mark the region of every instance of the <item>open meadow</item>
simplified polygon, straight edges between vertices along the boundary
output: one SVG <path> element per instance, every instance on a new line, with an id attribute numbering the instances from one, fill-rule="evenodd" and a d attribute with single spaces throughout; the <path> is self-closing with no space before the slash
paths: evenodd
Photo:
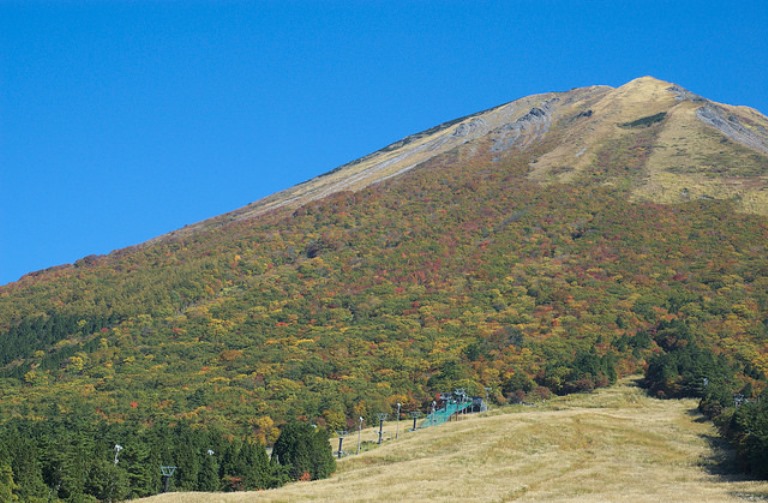
<path id="1" fill-rule="evenodd" d="M 276 490 L 236 493 L 172 493 L 139 500 L 146 503 L 336 502 L 340 501 L 585 502 L 709 502 L 768 501 L 768 481 L 751 481 L 734 473 L 728 461 L 728 452 L 720 449 L 715 428 L 696 411 L 696 400 L 658 400 L 650 398 L 630 380 L 624 380 L 612 388 L 557 398 L 532 407 L 518 406 L 499 407 L 485 414 L 465 416 L 462 420 L 413 432 L 406 431 L 411 422 L 400 421 L 398 440 L 390 440 L 380 447 L 343 459 L 331 479 L 294 483 Z M 357 437 L 353 434 L 345 440 L 345 450 L 356 451 Z M 374 429 L 363 431 L 363 441 L 375 439 Z M 389 421 L 384 428 L 394 433 L 395 424 Z"/>

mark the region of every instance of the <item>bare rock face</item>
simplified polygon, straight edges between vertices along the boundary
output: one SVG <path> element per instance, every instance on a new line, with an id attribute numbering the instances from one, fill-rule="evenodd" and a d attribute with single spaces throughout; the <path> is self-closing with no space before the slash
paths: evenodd
<path id="1" fill-rule="evenodd" d="M 534 142 L 538 141 L 549 131 L 552 121 L 552 108 L 553 104 L 560 100 L 557 98 L 553 98 L 542 103 L 540 106 L 531 108 L 528 113 L 511 123 L 506 124 L 491 133 L 492 141 L 491 151 L 495 153 L 506 151 L 514 147 L 522 149 Z"/>
<path id="2" fill-rule="evenodd" d="M 706 124 L 718 130 L 730 139 L 752 149 L 768 154 L 768 129 L 765 125 L 757 124 L 747 118 L 739 118 L 739 116 L 733 113 L 729 113 L 726 109 L 713 103 L 709 103 L 697 110 L 697 117 Z"/>

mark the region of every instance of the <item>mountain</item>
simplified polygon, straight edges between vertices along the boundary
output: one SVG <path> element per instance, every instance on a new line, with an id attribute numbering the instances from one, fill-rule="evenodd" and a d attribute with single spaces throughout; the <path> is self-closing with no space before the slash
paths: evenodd
<path id="1" fill-rule="evenodd" d="M 404 411 L 423 410 L 438 392 L 461 387 L 501 403 L 526 396 L 594 389 L 646 367 L 652 356 L 691 339 L 736 369 L 739 382 L 759 394 L 768 371 L 768 119 L 755 110 L 715 103 L 670 83 L 644 76 L 618 88 L 599 86 L 529 96 L 413 135 L 323 175 L 235 211 L 108 255 L 86 257 L 73 264 L 33 273 L 0 290 L 0 417 L 44 418 L 52 414 L 86 414 L 112 422 L 170 420 L 221 426 L 273 442 L 279 425 L 296 417 L 341 430 L 361 415 L 369 420 L 401 403 Z"/>
<path id="2" fill-rule="evenodd" d="M 734 199 L 742 211 L 768 214 L 764 158 L 768 153 L 768 119 L 754 109 L 720 104 L 705 99 L 678 86 L 649 77 L 642 77 L 616 89 L 600 86 L 532 96 L 446 123 L 406 138 L 309 181 L 223 216 L 185 229 L 186 233 L 217 223 L 254 217 L 279 208 L 295 208 L 341 191 L 355 191 L 405 173 L 427 161 L 458 148 L 471 148 L 465 155 L 488 163 L 545 146 L 541 154 L 530 158 L 530 179 L 545 182 L 573 182 L 626 183 L 627 174 L 634 178 L 633 196 L 642 200 L 675 203 L 697 198 Z M 594 171 L 618 160 L 597 158 L 611 150 L 625 150 L 629 148 L 640 150 L 632 170 L 611 174 Z M 660 127 L 650 128 L 641 135 L 636 131 L 658 123 Z"/>

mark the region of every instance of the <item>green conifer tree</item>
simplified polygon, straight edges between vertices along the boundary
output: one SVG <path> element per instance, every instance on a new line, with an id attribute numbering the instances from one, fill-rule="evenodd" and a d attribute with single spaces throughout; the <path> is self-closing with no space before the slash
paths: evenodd
<path id="1" fill-rule="evenodd" d="M 335 469 L 335 461 L 332 454 L 327 432 L 310 425 L 302 423 L 290 423 L 284 427 L 273 449 L 273 456 L 281 465 L 288 466 L 291 478 L 295 480 L 319 479 L 328 477 Z"/>
<path id="2" fill-rule="evenodd" d="M 240 489 L 239 481 L 241 480 L 240 473 L 239 459 L 240 443 L 234 440 L 225 447 L 219 469 L 220 478 L 222 482 L 223 489 L 228 491 Z"/>
<path id="3" fill-rule="evenodd" d="M 201 435 L 190 428 L 190 426 L 184 423 L 179 423 L 175 432 L 175 464 L 177 467 L 175 479 L 179 488 L 185 490 L 196 490 L 197 486 L 202 454 Z"/>
<path id="4" fill-rule="evenodd" d="M 43 501 L 49 495 L 49 488 L 44 484 L 37 446 L 25 435 L 29 433 L 15 430 L 16 438 L 9 439 L 7 445 L 9 449 L 8 454 L 11 461 L 11 467 L 18 490 L 17 494 L 20 501 L 30 502 Z"/>
<path id="5" fill-rule="evenodd" d="M 18 496 L 15 494 L 18 487 L 13 478 L 13 472 L 10 465 L 6 462 L 0 462 L 0 501 L 5 502 L 14 502 L 18 501 Z"/>
<path id="6" fill-rule="evenodd" d="M 155 484 L 155 479 L 154 472 L 159 471 L 160 460 L 155 461 L 151 455 L 152 453 L 144 438 L 134 436 L 133 440 L 129 443 L 125 444 L 124 449 L 120 455 L 120 464 L 126 472 L 130 489 L 130 495 L 134 497 L 144 497 L 156 493 L 159 489 Z"/>
<path id="7" fill-rule="evenodd" d="M 85 494 L 95 497 L 100 501 L 111 503 L 111 502 L 120 501 L 130 492 L 128 477 L 126 472 L 111 461 L 101 459 L 97 459 L 91 466 L 85 486 Z"/>
<path id="8" fill-rule="evenodd" d="M 211 450 L 210 453 L 206 450 L 200 470 L 198 474 L 198 490 L 210 492 L 217 491 L 220 489 L 221 484 L 219 476 L 219 469 L 217 460 L 215 456 L 215 452 Z"/>

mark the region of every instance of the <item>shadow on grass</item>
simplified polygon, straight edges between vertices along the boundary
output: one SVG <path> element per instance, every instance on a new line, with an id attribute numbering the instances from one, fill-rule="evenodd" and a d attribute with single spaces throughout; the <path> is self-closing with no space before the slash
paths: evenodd
<path id="1" fill-rule="evenodd" d="M 717 435 L 704 434 L 700 436 L 707 442 L 709 449 L 709 454 L 701 459 L 699 465 L 709 474 L 716 477 L 721 482 L 751 482 L 764 483 L 764 480 L 751 475 L 745 472 L 736 460 L 736 452 L 732 445 L 725 439 Z M 761 483 L 761 487 L 751 490 L 747 488 L 742 490 L 734 491 L 729 491 L 729 495 L 748 501 L 768 501 L 768 492 Z M 707 418 L 698 408 L 691 408 L 685 412 L 694 423 L 712 423 L 711 419 Z M 635 380 L 635 384 L 642 389 L 643 380 L 640 378 Z M 651 396 L 646 388 L 646 395 Z"/>
<path id="2" fill-rule="evenodd" d="M 725 439 L 719 435 L 703 434 L 700 436 L 706 441 L 709 448 L 709 455 L 705 457 L 700 461 L 700 465 L 710 474 L 716 476 L 724 481 L 739 481 L 758 480 L 743 471 L 736 460 L 735 448 Z M 692 408 L 687 411 L 687 415 L 696 423 L 711 423 L 711 420 L 704 415 L 696 408 Z"/>
<path id="3" fill-rule="evenodd" d="M 701 436 L 707 443 L 710 448 L 710 454 L 702 459 L 700 463 L 703 468 L 710 474 L 718 477 L 723 481 L 732 482 L 737 481 L 756 480 L 741 470 L 736 460 L 735 451 L 728 441 L 716 435 L 711 435 L 705 434 Z"/>
<path id="4" fill-rule="evenodd" d="M 735 458 L 735 451 L 728 441 L 716 435 L 702 435 L 709 445 L 711 450 L 710 456 L 702 460 L 701 466 L 710 474 L 716 476 L 720 482 L 728 483 L 741 482 L 765 482 L 741 470 Z M 768 501 L 768 491 L 764 490 L 764 484 L 761 488 L 757 488 L 750 490 L 748 486 L 741 490 L 727 492 L 732 496 L 748 501 Z"/>
<path id="5" fill-rule="evenodd" d="M 732 445 L 725 439 L 717 435 L 704 434 L 700 436 L 708 443 L 710 453 L 700 461 L 700 466 L 709 474 L 714 476 L 721 482 L 727 483 L 742 482 L 765 482 L 763 480 L 746 473 L 736 460 L 736 452 Z M 763 487 L 752 490 L 746 488 L 742 490 L 728 492 L 732 496 L 749 501 L 768 501 L 768 492 Z M 712 422 L 696 408 L 686 411 L 694 422 L 701 423 Z"/>
<path id="6" fill-rule="evenodd" d="M 722 482 L 766 482 L 761 479 L 744 472 L 736 460 L 734 449 L 727 440 L 715 435 L 702 435 L 709 445 L 711 452 L 710 456 L 702 461 L 701 466 L 709 473 L 715 476 Z M 761 483 L 762 487 L 751 490 L 748 488 L 741 490 L 728 492 L 733 496 L 747 501 L 768 501 L 768 492 Z"/>
<path id="7" fill-rule="evenodd" d="M 699 424 L 706 423 L 712 423 L 710 422 L 712 421 L 702 414 L 697 410 L 695 409 L 690 409 L 692 410 L 688 411 L 688 415 L 692 417 L 692 421 Z"/>

